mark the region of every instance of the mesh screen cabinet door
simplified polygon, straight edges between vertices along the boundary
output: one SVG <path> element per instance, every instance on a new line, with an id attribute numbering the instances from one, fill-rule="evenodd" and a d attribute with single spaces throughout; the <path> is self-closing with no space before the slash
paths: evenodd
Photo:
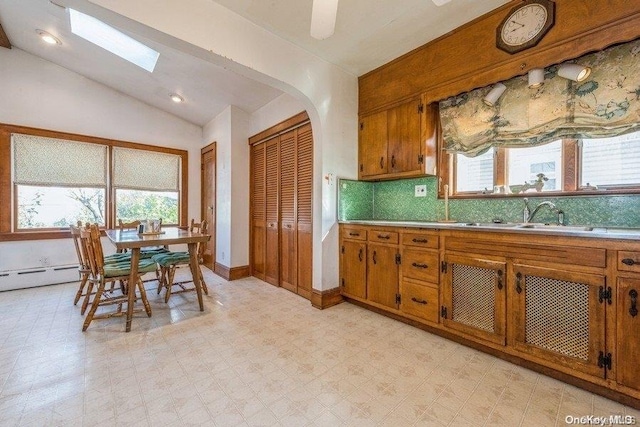
<path id="1" fill-rule="evenodd" d="M 441 310 L 441 320 L 445 326 L 463 332 L 468 335 L 498 344 L 504 345 L 506 340 L 506 312 L 505 285 L 506 262 L 485 260 L 469 256 L 446 255 L 440 270 L 444 278 L 443 303 Z"/>
<path id="2" fill-rule="evenodd" d="M 513 287 L 514 305 L 513 315 L 515 332 L 515 347 L 520 351 L 555 364 L 560 364 L 577 371 L 603 378 L 607 371 L 600 359 L 609 353 L 605 350 L 605 317 L 606 307 L 611 297 L 607 292 L 605 277 L 601 275 L 514 264 L 513 269 L 513 277 L 509 284 Z"/>

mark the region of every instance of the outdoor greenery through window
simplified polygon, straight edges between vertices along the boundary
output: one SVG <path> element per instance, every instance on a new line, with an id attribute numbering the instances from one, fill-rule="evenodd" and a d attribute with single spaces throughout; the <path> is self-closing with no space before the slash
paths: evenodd
<path id="1" fill-rule="evenodd" d="M 122 143 L 115 144 L 110 141 L 83 141 L 46 136 L 17 133 L 11 133 L 10 140 L 12 190 L 14 207 L 11 231 L 42 231 L 64 229 L 78 221 L 96 223 L 104 227 L 114 228 L 120 218 L 126 222 L 135 220 L 160 219 L 167 225 L 181 224 L 182 212 L 182 168 L 186 158 L 186 152 L 182 150 L 165 149 Z M 4 195 L 8 189 L 2 188 Z"/>
<path id="2" fill-rule="evenodd" d="M 617 190 L 621 191 L 640 190 L 640 170 L 637 166 L 640 162 L 640 131 L 616 137 L 595 139 L 571 140 L 557 140 L 544 145 L 524 148 L 493 148 L 482 154 L 472 158 L 456 153 L 450 166 L 450 173 L 454 174 L 454 195 L 491 194 L 521 194 L 543 192 L 573 192 Z"/>

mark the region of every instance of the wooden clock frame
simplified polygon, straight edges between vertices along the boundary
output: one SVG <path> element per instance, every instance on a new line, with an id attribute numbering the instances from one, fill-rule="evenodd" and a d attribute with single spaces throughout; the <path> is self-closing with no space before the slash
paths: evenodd
<path id="1" fill-rule="evenodd" d="M 511 9 L 506 15 L 496 30 L 496 47 L 510 54 L 514 54 L 532 47 L 536 46 L 554 25 L 555 21 L 555 2 L 550 0 L 524 0 L 524 1 Z M 516 46 L 508 45 L 503 41 L 501 36 L 503 28 L 515 12 L 524 7 L 531 4 L 537 4 L 543 6 L 547 12 L 547 20 L 546 22 L 538 34 L 530 40 L 522 44 Z"/>

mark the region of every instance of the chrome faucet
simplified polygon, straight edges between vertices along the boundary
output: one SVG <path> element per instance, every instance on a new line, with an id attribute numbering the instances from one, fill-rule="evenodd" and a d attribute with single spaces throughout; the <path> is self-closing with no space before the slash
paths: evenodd
<path id="1" fill-rule="evenodd" d="M 532 221 L 537 212 L 544 206 L 549 207 L 557 216 L 557 225 L 564 225 L 564 212 L 557 208 L 555 204 L 549 201 L 544 201 L 539 203 L 532 211 L 528 203 L 528 198 L 523 198 L 524 203 L 523 214 L 523 221 L 525 224 Z"/>

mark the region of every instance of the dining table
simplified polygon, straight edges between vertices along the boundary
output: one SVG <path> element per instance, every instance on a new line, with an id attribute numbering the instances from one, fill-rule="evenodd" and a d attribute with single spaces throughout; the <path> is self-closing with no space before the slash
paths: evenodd
<path id="1" fill-rule="evenodd" d="M 131 269 L 127 296 L 128 300 L 126 316 L 126 332 L 130 331 L 132 322 L 136 288 L 133 284 L 138 280 L 138 266 L 141 248 L 182 244 L 187 244 L 190 260 L 190 268 L 197 295 L 200 311 L 204 311 L 201 277 L 199 273 L 199 264 L 197 254 L 198 244 L 206 242 L 210 239 L 210 235 L 193 232 L 181 227 L 163 227 L 159 232 L 151 233 L 140 233 L 136 230 L 130 230 L 110 229 L 105 231 L 106 235 L 119 252 L 131 251 Z"/>

